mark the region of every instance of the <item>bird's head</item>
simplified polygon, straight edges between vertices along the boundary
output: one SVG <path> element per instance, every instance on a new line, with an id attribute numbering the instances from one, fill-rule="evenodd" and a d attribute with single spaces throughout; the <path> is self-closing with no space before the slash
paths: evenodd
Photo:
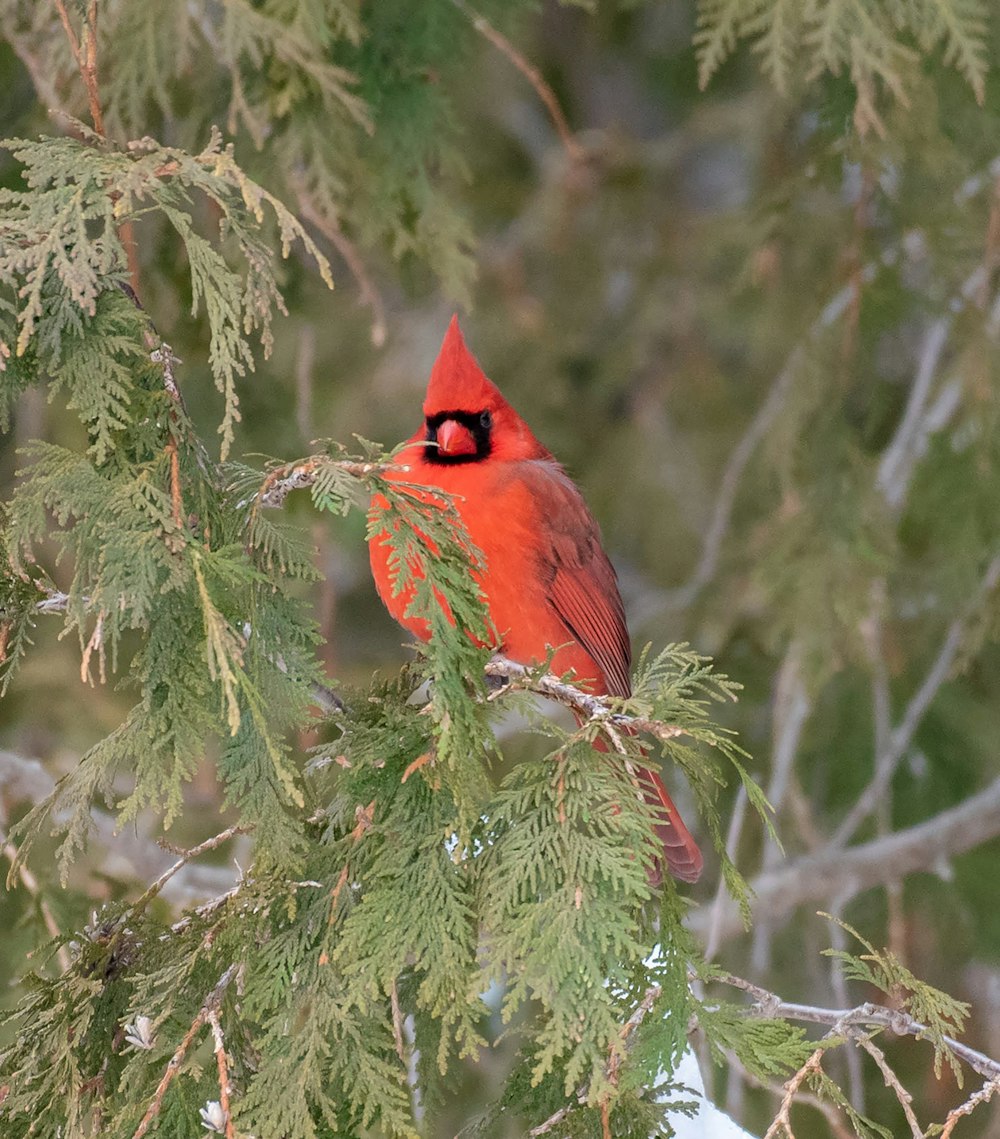
<path id="1" fill-rule="evenodd" d="M 456 316 L 452 318 L 431 374 L 423 407 L 425 419 L 423 439 L 425 462 L 442 465 L 482 462 L 488 459 L 511 460 L 548 457 L 548 453 L 493 383 L 484 373 L 466 345 Z"/>

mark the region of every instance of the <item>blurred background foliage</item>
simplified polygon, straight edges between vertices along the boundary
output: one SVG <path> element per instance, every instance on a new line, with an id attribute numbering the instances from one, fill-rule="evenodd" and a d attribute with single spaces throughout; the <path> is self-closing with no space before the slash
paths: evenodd
<path id="1" fill-rule="evenodd" d="M 814 911 L 828 909 L 894 949 L 918 975 L 974 1003 L 969 1042 L 1000 1057 L 1000 824 L 995 811 L 898 862 L 877 845 L 864 873 L 837 873 L 835 851 L 934 819 L 999 779 L 1000 691 L 996 593 L 1000 553 L 1000 405 L 995 378 L 1000 310 L 1000 97 L 985 62 L 997 58 L 999 29 L 980 4 L 806 4 L 807 18 L 780 24 L 781 3 L 520 4 L 459 2 L 128 4 L 102 6 L 100 79 L 108 134 L 199 150 L 219 124 L 245 170 L 298 213 L 334 266 L 333 294 L 304 259 L 284 264 L 287 316 L 275 322 L 273 352 L 242 383 L 234 455 L 300 456 L 315 438 L 400 440 L 415 429 L 427 372 L 453 310 L 482 365 L 585 490 L 620 574 L 635 645 L 688 641 L 745 686 L 729 717 L 775 807 L 781 854 L 732 790 L 726 809 L 737 865 L 764 886 L 783 868 L 799 871 L 805 892 L 761 890 L 762 916 L 748 936 L 714 900 L 718 878 L 710 866 L 696 889 L 692 923 L 723 965 L 795 1000 L 838 1006 L 885 995 L 850 991 L 820 951 L 838 936 Z M 129 701 L 114 685 L 81 686 L 78 647 L 45 626 L 0 708 L 0 743 L 56 776 L 119 723 Z M 363 684 L 375 667 L 393 673 L 407 654 L 371 588 L 361 518 L 319 519 L 294 495 L 284 509 L 309 533 L 324 580 L 312 588 L 329 676 Z M 84 117 L 85 97 L 53 7 L 7 0 L 0 5 L 0 121 L 7 136 L 60 131 L 59 109 Z M 135 227 L 143 302 L 179 358 L 185 400 L 205 439 L 213 440 L 224 409 L 208 365 L 206 319 L 191 315 L 186 271 L 167 225 L 151 218 Z M 144 823 L 110 847 L 100 838 L 52 905 L 67 926 L 151 874 Z M 17 448 L 33 437 L 79 446 L 82 427 L 60 399 L 27 389 L 0 444 L 2 481 L 13 482 Z M 20 890 L 4 897 L 0 981 L 12 981 L 37 938 L 37 900 Z M 888 1047 L 924 1110 L 941 1116 L 954 1089 L 933 1082 L 929 1057 L 910 1043 Z M 217 828 L 218 788 L 207 760 L 171 837 L 186 842 Z M 478 12 L 542 73 L 566 115 L 573 137 L 562 140 L 535 88 L 473 20 Z M 758 1130 L 772 1117 L 774 1101 L 732 1072 L 717 1074 L 716 1096 Z M 840 1072 L 855 1101 L 883 1120 L 898 1112 L 878 1075 Z M 16 817 L 39 790 L 9 774 L 0 794 L 5 818 Z M 800 1138 L 829 1133 L 822 1116 L 802 1109 Z M 882 38 L 850 31 L 862 12 L 886 25 Z M 0 185 L 20 187 L 18 165 L 0 151 Z M 983 1113 L 958 1133 L 993 1135 L 1000 1121 Z"/>

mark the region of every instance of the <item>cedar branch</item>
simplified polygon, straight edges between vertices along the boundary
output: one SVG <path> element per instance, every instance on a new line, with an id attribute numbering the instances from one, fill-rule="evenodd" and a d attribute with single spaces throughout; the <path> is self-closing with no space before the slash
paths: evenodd
<path id="1" fill-rule="evenodd" d="M 225 1139 L 236 1139 L 235 1129 L 231 1118 L 230 1103 L 231 1087 L 228 1070 L 228 1066 L 220 1018 L 217 1009 L 213 1008 L 206 1015 L 213 1034 L 214 1052 L 216 1057 L 219 1078 L 220 1094 L 220 1106 L 222 1110 L 225 1122 Z"/>
<path id="2" fill-rule="evenodd" d="M 830 1026 L 834 1031 L 828 1035 L 848 1036 L 856 1042 L 871 1029 L 886 1029 L 898 1036 L 912 1036 L 923 1039 L 929 1028 L 903 1010 L 866 1002 L 851 1009 L 832 1009 L 786 1001 L 776 994 L 746 979 L 727 973 L 722 973 L 713 978 L 721 983 L 741 990 L 754 998 L 754 1003 L 746 1010 L 748 1015 L 770 1019 L 778 1018 Z M 950 1052 L 987 1080 L 1000 1082 L 1000 1062 L 952 1037 L 942 1034 L 939 1039 Z"/>
<path id="3" fill-rule="evenodd" d="M 161 1109 L 163 1098 L 170 1084 L 179 1072 L 189 1048 L 200 1030 L 218 1008 L 224 992 L 238 971 L 238 966 L 234 963 L 227 968 L 208 995 L 167 1065 L 165 1072 L 144 1115 L 133 1134 L 131 1139 L 142 1139 Z"/>

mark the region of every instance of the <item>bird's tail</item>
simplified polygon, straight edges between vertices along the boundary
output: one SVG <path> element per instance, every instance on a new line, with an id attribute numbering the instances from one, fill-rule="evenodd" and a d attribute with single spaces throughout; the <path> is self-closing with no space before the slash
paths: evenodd
<path id="1" fill-rule="evenodd" d="M 703 868 L 703 858 L 700 850 L 681 817 L 658 773 L 648 768 L 637 768 L 636 774 L 645 799 L 657 812 L 656 832 L 662 844 L 664 864 L 671 875 L 684 882 L 693 883 L 697 881 Z M 659 875 L 653 885 L 658 885 Z"/>

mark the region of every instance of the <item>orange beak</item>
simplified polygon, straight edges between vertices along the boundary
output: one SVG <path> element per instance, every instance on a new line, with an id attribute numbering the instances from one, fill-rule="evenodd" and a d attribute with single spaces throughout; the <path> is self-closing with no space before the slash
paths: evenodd
<path id="1" fill-rule="evenodd" d="M 440 452 L 449 455 L 458 455 L 475 454 L 477 449 L 476 441 L 471 431 L 457 421 L 449 419 L 441 423 L 437 430 L 437 439 Z"/>

